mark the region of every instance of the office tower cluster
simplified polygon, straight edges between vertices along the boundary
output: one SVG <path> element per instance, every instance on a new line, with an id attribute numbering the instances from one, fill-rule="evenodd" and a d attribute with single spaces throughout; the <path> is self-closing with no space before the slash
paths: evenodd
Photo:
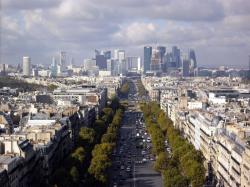
<path id="1" fill-rule="evenodd" d="M 181 53 L 181 51 L 177 46 L 173 46 L 171 51 L 169 53 L 166 49 L 166 47 L 162 46 L 158 46 L 154 48 L 150 46 L 145 46 L 144 49 L 144 63 L 143 70 L 144 74 L 148 73 L 152 73 L 157 74 L 166 73 L 170 75 L 177 74 L 178 74 L 184 77 L 194 76 L 196 74 L 197 64 L 196 58 L 195 51 L 192 49 L 189 50 L 188 54 Z"/>
<path id="2" fill-rule="evenodd" d="M 124 75 L 130 72 L 134 72 L 139 73 L 141 70 L 141 58 L 137 56 L 126 56 L 126 54 L 125 50 L 121 49 L 115 49 L 113 52 L 113 57 L 110 50 L 95 50 L 95 57 L 93 58 L 84 59 L 84 65 L 83 63 L 84 71 L 89 75 L 110 75 L 115 76 L 120 75 Z"/>
<path id="3" fill-rule="evenodd" d="M 69 67 L 72 67 L 72 63 L 71 66 L 67 66 L 67 59 L 66 52 L 62 51 L 61 51 L 59 55 L 56 57 L 52 57 L 52 62 L 49 67 L 45 67 L 44 65 L 40 64 L 31 64 L 31 58 L 28 56 L 23 56 L 22 63 L 20 67 L 21 70 L 22 68 L 22 75 L 28 77 L 32 76 L 35 77 L 39 76 L 44 77 L 65 77 L 71 75 L 72 69 Z"/>
<path id="4" fill-rule="evenodd" d="M 66 68 L 67 62 L 66 53 L 65 51 L 61 51 L 60 54 L 59 59 L 55 57 L 52 58 L 52 63 L 50 67 L 50 72 L 52 77 L 62 76 L 66 76 L 68 73 L 67 66 Z"/>

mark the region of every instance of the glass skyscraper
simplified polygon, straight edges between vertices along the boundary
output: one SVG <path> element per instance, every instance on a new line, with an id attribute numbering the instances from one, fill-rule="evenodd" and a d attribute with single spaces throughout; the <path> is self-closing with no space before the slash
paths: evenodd
<path id="1" fill-rule="evenodd" d="M 147 73 L 145 72 L 150 70 L 151 59 L 152 55 L 152 47 L 150 46 L 145 46 L 144 49 L 144 64 L 143 62 L 144 66 L 144 73 Z"/>
<path id="2" fill-rule="evenodd" d="M 192 68 L 196 68 L 197 66 L 197 64 L 195 52 L 193 49 L 190 49 L 189 54 L 189 59 L 191 62 L 191 64 Z"/>

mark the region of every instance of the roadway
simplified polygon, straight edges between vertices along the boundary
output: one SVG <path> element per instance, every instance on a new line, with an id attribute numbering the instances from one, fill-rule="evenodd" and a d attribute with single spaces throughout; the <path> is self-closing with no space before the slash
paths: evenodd
<path id="1" fill-rule="evenodd" d="M 130 84 L 130 90 L 128 100 L 129 107 L 125 113 L 122 122 L 119 134 L 119 137 L 116 148 L 113 155 L 113 164 L 110 173 L 111 178 L 110 181 L 110 186 L 115 187 L 115 186 L 130 187 L 159 187 L 163 186 L 162 181 L 161 175 L 153 169 L 153 165 L 155 158 L 155 156 L 151 154 L 151 145 L 150 138 L 145 129 L 143 122 L 141 120 L 143 114 L 137 109 L 137 105 L 136 100 L 141 99 L 136 96 L 137 90 L 136 86 L 133 81 Z"/>

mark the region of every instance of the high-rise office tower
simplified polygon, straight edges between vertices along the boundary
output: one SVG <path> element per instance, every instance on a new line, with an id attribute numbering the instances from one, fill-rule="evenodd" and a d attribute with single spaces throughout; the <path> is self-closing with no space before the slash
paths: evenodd
<path id="1" fill-rule="evenodd" d="M 164 63 L 164 55 L 166 52 L 166 47 L 162 46 L 158 46 L 157 49 L 159 51 L 160 59 L 161 63 Z"/>
<path id="2" fill-rule="evenodd" d="M 107 69 L 107 60 L 103 54 L 98 54 L 100 55 L 96 55 L 95 59 L 96 57 L 96 64 L 99 68 L 100 69 Z"/>
<path id="3" fill-rule="evenodd" d="M 114 67 L 115 63 L 113 59 L 108 59 L 107 62 L 107 71 L 111 71 L 111 75 L 114 70 Z"/>
<path id="4" fill-rule="evenodd" d="M 151 59 L 152 55 L 152 47 L 150 46 L 145 46 L 144 49 L 144 64 L 143 62 L 144 73 L 145 73 L 150 70 Z"/>
<path id="5" fill-rule="evenodd" d="M 115 49 L 114 52 L 114 59 L 117 60 L 118 59 L 118 55 L 119 49 Z"/>
<path id="6" fill-rule="evenodd" d="M 38 75 L 38 70 L 39 69 L 36 68 L 32 69 L 32 75 L 33 77 L 37 77 Z"/>
<path id="7" fill-rule="evenodd" d="M 4 64 L 0 64 L 0 75 L 5 76 L 6 74 L 6 65 Z"/>
<path id="8" fill-rule="evenodd" d="M 87 71 L 93 70 L 96 69 L 96 60 L 94 59 L 84 59 L 84 70 Z"/>
<path id="9" fill-rule="evenodd" d="M 55 57 L 52 58 L 52 63 L 50 69 L 51 67 L 51 75 L 52 77 L 56 77 L 58 72 L 58 65 Z M 59 73 L 61 73 L 60 71 Z"/>
<path id="10" fill-rule="evenodd" d="M 103 55 L 104 55 L 106 59 L 111 59 L 111 51 L 103 51 Z"/>
<path id="11" fill-rule="evenodd" d="M 161 62 L 160 55 L 160 51 L 157 49 L 153 49 L 152 52 L 151 62 L 150 66 L 150 70 L 154 72 L 162 72 Z"/>
<path id="12" fill-rule="evenodd" d="M 101 53 L 99 50 L 95 49 L 95 56 L 98 55 L 102 54 Z"/>
<path id="13" fill-rule="evenodd" d="M 23 59 L 23 75 L 26 76 L 30 76 L 31 65 L 31 61 L 30 57 L 26 56 L 24 56 Z"/>
<path id="14" fill-rule="evenodd" d="M 60 64 L 63 68 L 66 67 L 66 52 L 62 52 L 64 51 L 60 52 L 60 61 L 59 66 Z"/>
<path id="15" fill-rule="evenodd" d="M 141 67 L 139 66 L 141 66 L 140 62 L 140 60 L 141 62 L 140 57 L 127 57 L 126 60 L 127 70 L 132 71 L 140 71 Z"/>
<path id="16" fill-rule="evenodd" d="M 190 61 L 188 59 L 184 59 L 182 65 L 182 76 L 185 77 L 189 77 L 190 75 Z"/>
<path id="17" fill-rule="evenodd" d="M 177 48 L 177 46 L 173 46 L 172 49 L 172 54 L 173 66 L 174 64 L 176 68 L 182 67 L 181 66 L 181 62 L 180 53 L 180 49 Z"/>
<path id="18" fill-rule="evenodd" d="M 193 49 L 190 49 L 189 51 L 189 55 L 190 65 L 192 68 L 196 68 L 197 66 L 197 64 L 195 52 Z"/>
<path id="19" fill-rule="evenodd" d="M 95 54 L 96 64 L 99 68 L 100 69 L 107 69 L 107 60 L 110 59 L 111 59 L 111 51 L 103 51 L 105 50 L 100 51 L 95 49 Z"/>
<path id="20" fill-rule="evenodd" d="M 118 58 L 119 62 L 121 62 L 125 60 L 125 51 L 123 50 L 119 50 L 118 53 Z"/>
<path id="21" fill-rule="evenodd" d="M 126 60 L 122 60 L 120 61 L 119 59 L 118 64 L 118 74 L 124 74 L 122 75 L 126 74 L 127 71 Z"/>
<path id="22" fill-rule="evenodd" d="M 114 59 L 117 60 L 117 58 L 120 62 L 124 60 L 125 60 L 125 50 L 115 49 L 114 52 Z"/>

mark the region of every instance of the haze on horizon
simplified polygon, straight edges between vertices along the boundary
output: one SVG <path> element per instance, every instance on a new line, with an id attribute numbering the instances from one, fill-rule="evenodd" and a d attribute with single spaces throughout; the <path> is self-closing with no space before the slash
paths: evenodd
<path id="1" fill-rule="evenodd" d="M 1 6 L 1 54 L 1 63 L 16 64 L 22 62 L 22 56 L 29 55 L 32 59 L 32 63 L 36 64 L 40 63 L 49 64 L 52 60 L 52 56 L 58 55 L 61 50 L 66 51 L 69 56 L 74 57 L 76 64 L 82 64 L 84 58 L 94 57 L 94 49 L 113 49 L 118 48 L 125 49 L 128 55 L 138 55 L 142 56 L 144 45 L 165 45 L 169 50 L 175 44 L 184 51 L 190 48 L 195 49 L 199 66 L 217 66 L 221 65 L 237 67 L 247 67 L 250 53 L 250 0 L 206 0 L 202 1 L 198 0 L 126 0 L 70 0 L 3 0 Z"/>

